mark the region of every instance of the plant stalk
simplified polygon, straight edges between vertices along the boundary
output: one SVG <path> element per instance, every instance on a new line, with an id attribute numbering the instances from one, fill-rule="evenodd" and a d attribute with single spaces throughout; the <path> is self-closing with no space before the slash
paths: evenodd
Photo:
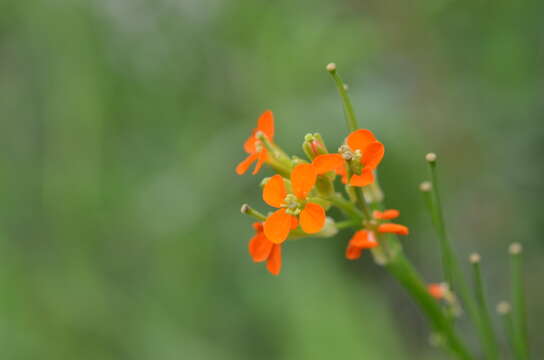
<path id="1" fill-rule="evenodd" d="M 457 336 L 451 322 L 442 310 L 439 304 L 428 292 L 427 288 L 419 275 L 407 259 L 402 252 L 398 252 L 395 256 L 389 259 L 385 266 L 396 280 L 404 287 L 423 311 L 431 323 L 434 329 L 441 335 L 442 335 L 447 346 L 458 359 L 468 360 L 472 358 L 465 346 Z"/>
<path id="2" fill-rule="evenodd" d="M 347 93 L 346 87 L 336 70 L 336 65 L 332 63 L 327 66 L 327 69 L 335 82 L 337 89 L 342 100 L 344 112 L 348 129 L 352 132 L 358 129 L 357 119 L 356 118 L 351 101 Z"/>
<path id="3" fill-rule="evenodd" d="M 518 243 L 512 243 L 509 250 L 510 254 L 511 286 L 512 314 L 514 343 L 518 349 L 516 353 L 520 354 L 520 359 L 528 359 L 528 342 L 526 318 L 526 313 L 524 292 L 523 279 L 522 252 L 522 246 Z"/>
<path id="4" fill-rule="evenodd" d="M 472 271 L 474 291 L 478 306 L 478 313 L 480 314 L 481 322 L 485 331 L 484 351 L 488 360 L 495 360 L 499 358 L 499 349 L 496 336 L 494 332 L 491 318 L 487 304 L 482 279 L 480 265 L 480 258 L 478 254 L 472 254 L 470 260 L 472 267 Z"/>
<path id="5" fill-rule="evenodd" d="M 458 294 L 467 311 L 468 315 L 472 322 L 476 326 L 481 341 L 485 344 L 487 340 L 487 332 L 481 318 L 476 301 L 470 294 L 468 287 L 459 265 L 446 231 L 440 196 L 436 166 L 436 155 L 428 153 L 427 158 L 431 175 L 431 215 L 433 220 L 433 224 L 438 234 L 442 259 L 443 270 L 445 278 L 452 290 Z"/>

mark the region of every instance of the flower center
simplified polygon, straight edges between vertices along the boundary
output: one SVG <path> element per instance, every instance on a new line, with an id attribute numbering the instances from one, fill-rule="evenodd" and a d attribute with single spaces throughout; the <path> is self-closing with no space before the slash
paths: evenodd
<path id="1" fill-rule="evenodd" d="M 361 165 L 362 153 L 360 149 L 353 150 L 347 145 L 345 144 L 339 147 L 339 153 L 348 162 L 351 170 L 355 174 L 361 174 Z"/>
<path id="2" fill-rule="evenodd" d="M 300 214 L 302 206 L 303 205 L 294 194 L 289 194 L 284 198 L 284 202 L 283 207 L 287 208 L 286 209 L 286 212 L 291 215 L 296 215 Z"/>
<path id="3" fill-rule="evenodd" d="M 352 159 L 354 155 L 353 151 L 351 150 L 349 146 L 344 144 L 345 145 L 341 145 L 338 150 L 339 154 L 346 160 L 348 161 Z"/>
<path id="4" fill-rule="evenodd" d="M 358 149 L 354 151 L 347 145 L 345 144 L 338 149 L 339 152 L 345 160 L 350 161 L 348 160 L 360 161 L 362 154 L 360 150 Z"/>
<path id="5" fill-rule="evenodd" d="M 254 143 L 256 151 L 258 152 L 262 152 L 264 148 L 264 147 L 261 141 L 256 138 Z"/>

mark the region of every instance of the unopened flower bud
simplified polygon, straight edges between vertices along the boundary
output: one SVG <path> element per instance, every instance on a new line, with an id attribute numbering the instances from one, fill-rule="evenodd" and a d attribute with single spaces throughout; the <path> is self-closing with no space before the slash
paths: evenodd
<path id="1" fill-rule="evenodd" d="M 509 253 L 512 255 L 516 255 L 521 253 L 523 249 L 522 250 L 522 246 L 520 243 L 514 242 L 516 243 L 512 243 L 509 247 Z"/>
<path id="2" fill-rule="evenodd" d="M 362 188 L 363 189 L 363 193 L 366 201 L 370 203 L 378 203 L 383 201 L 384 196 L 382 191 L 380 187 L 377 182 L 378 181 L 376 181 L 371 184 Z"/>
<path id="3" fill-rule="evenodd" d="M 329 63 L 326 67 L 327 71 L 332 73 L 332 72 L 336 71 L 336 64 L 334 63 Z"/>
<path id="4" fill-rule="evenodd" d="M 437 158 L 437 155 L 434 153 L 429 153 L 427 154 L 426 154 L 425 158 L 427 162 L 432 163 L 436 162 Z"/>
<path id="5" fill-rule="evenodd" d="M 326 217 L 325 225 L 322 229 L 316 236 L 321 237 L 330 237 L 335 236 L 338 232 L 338 230 L 333 219 L 329 217 Z"/>
<path id="6" fill-rule="evenodd" d="M 303 146 L 302 147 L 304 152 L 310 160 L 312 160 L 319 155 L 328 154 L 328 151 L 320 134 L 317 133 L 313 134 L 306 134 L 304 140 Z"/>
<path id="7" fill-rule="evenodd" d="M 475 264 L 480 262 L 481 260 L 481 258 L 479 254 L 478 253 L 474 253 L 470 255 L 469 258 L 470 263 Z"/>
<path id="8" fill-rule="evenodd" d="M 511 307 L 509 303 L 505 301 L 502 301 L 497 304 L 496 310 L 499 314 L 503 315 L 507 314 L 511 311 Z"/>
<path id="9" fill-rule="evenodd" d="M 370 249 L 373 259 L 376 264 L 380 266 L 384 266 L 388 263 L 388 259 L 386 254 L 381 246 L 379 246 Z"/>
<path id="10" fill-rule="evenodd" d="M 429 181 L 425 181 L 421 183 L 419 187 L 420 191 L 425 192 L 430 192 L 432 189 L 432 183 Z"/>
<path id="11" fill-rule="evenodd" d="M 249 205 L 248 204 L 244 204 L 242 205 L 240 210 L 242 214 L 247 214 L 250 209 Z"/>

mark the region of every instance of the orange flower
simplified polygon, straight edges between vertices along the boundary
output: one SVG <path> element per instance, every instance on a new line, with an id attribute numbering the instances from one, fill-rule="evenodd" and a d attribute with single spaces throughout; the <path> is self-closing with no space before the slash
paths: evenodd
<path id="1" fill-rule="evenodd" d="M 351 239 L 346 250 L 346 258 L 350 260 L 358 259 L 361 256 L 362 250 L 372 248 L 378 246 L 379 244 L 376 239 L 376 235 L 374 231 L 366 229 L 356 232 Z M 377 231 L 381 233 L 393 233 L 401 235 L 406 235 L 409 233 L 409 229 L 403 225 L 392 223 L 382 223 L 377 226 Z M 380 211 L 374 211 L 372 216 L 376 220 L 390 220 L 396 218 L 401 214 L 397 209 L 390 209 L 382 212 Z"/>
<path id="2" fill-rule="evenodd" d="M 377 210 L 373 211 L 372 215 L 374 219 L 381 220 L 389 220 L 394 219 L 400 216 L 400 212 L 398 210 L 394 209 L 388 209 L 390 210 L 385 210 L 382 212 Z"/>
<path id="3" fill-rule="evenodd" d="M 288 193 L 283 179 L 280 175 L 276 175 L 270 178 L 263 188 L 263 198 L 265 202 L 271 206 L 279 209 L 267 218 L 264 224 L 264 232 L 267 238 L 276 244 L 280 244 L 287 239 L 290 231 L 298 226 L 299 221 L 302 229 L 307 233 L 312 234 L 321 231 L 325 223 L 325 210 L 319 205 L 308 201 L 307 197 L 315 184 L 317 176 L 313 165 L 309 164 L 300 164 L 295 167 L 291 174 L 291 182 L 292 192 Z"/>
<path id="4" fill-rule="evenodd" d="M 365 230 L 357 231 L 351 239 L 346 250 L 346 258 L 350 260 L 355 260 L 360 258 L 361 254 L 364 249 L 368 249 L 373 248 L 379 245 L 375 238 L 375 234 L 371 231 Z"/>
<path id="5" fill-rule="evenodd" d="M 353 174 L 349 180 L 349 184 L 353 186 L 365 186 L 373 183 L 374 179 L 373 170 L 377 168 L 384 155 L 384 145 L 378 141 L 370 130 L 360 129 L 349 134 L 345 141 L 345 144 L 340 147 L 338 154 L 325 154 L 316 157 L 313 162 L 319 175 L 332 171 L 343 177 L 343 182 L 347 183 L 348 181 L 345 161 L 349 161 Z"/>
<path id="6" fill-rule="evenodd" d="M 254 262 L 261 262 L 266 261 L 268 271 L 274 275 L 278 275 L 280 272 L 282 263 L 281 252 L 281 244 L 275 244 L 268 240 L 263 231 L 263 223 L 257 222 L 252 225 L 256 232 L 255 236 L 249 241 L 249 252 Z"/>
<path id="7" fill-rule="evenodd" d="M 445 284 L 437 283 L 433 283 L 428 285 L 428 291 L 432 297 L 433 297 L 438 300 L 442 299 L 445 297 L 446 289 L 444 285 Z"/>
<path id="8" fill-rule="evenodd" d="M 409 231 L 408 227 L 399 224 L 391 223 L 381 223 L 378 227 L 378 231 L 384 233 L 394 233 L 400 235 L 408 235 Z M 399 210 L 394 209 L 390 209 L 382 212 L 377 210 L 373 212 L 373 218 L 377 220 L 389 220 L 397 218 L 400 214 Z"/>
<path id="9" fill-rule="evenodd" d="M 257 124 L 257 128 L 253 129 L 251 134 L 244 144 L 244 150 L 249 154 L 247 158 L 238 164 L 236 168 L 236 173 L 239 175 L 243 175 L 256 160 L 257 162 L 252 174 L 257 174 L 261 168 L 264 162 L 268 160 L 268 155 L 267 151 L 258 139 L 256 134 L 263 133 L 271 142 L 274 137 L 274 121 L 273 114 L 270 110 L 266 110 L 259 118 Z"/>

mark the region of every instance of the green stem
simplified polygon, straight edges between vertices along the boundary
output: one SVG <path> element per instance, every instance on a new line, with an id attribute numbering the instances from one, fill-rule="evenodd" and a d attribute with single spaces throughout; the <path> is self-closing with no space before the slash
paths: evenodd
<path id="1" fill-rule="evenodd" d="M 511 310 L 510 304 L 503 302 L 497 306 L 497 310 L 502 319 L 504 328 L 508 339 L 512 348 L 513 354 L 516 360 L 527 360 L 528 358 L 525 353 L 522 345 L 519 341 L 519 337 L 517 336 L 514 321 Z"/>
<path id="2" fill-rule="evenodd" d="M 326 67 L 335 82 L 337 89 L 342 100 L 344 111 L 348 129 L 352 132 L 358 129 L 357 121 L 350 98 L 346 90 L 345 85 L 340 77 L 337 73 L 335 64 L 330 64 Z"/>
<path id="3" fill-rule="evenodd" d="M 400 251 L 393 257 L 389 259 L 385 266 L 390 272 L 408 292 L 424 312 L 434 328 L 444 339 L 448 348 L 460 359 L 468 360 L 472 358 L 465 346 L 457 336 L 451 323 L 437 302 L 428 292 L 427 288 L 419 275 L 410 263 Z"/>
<path id="4" fill-rule="evenodd" d="M 335 206 L 341 209 L 343 212 L 354 220 L 361 222 L 362 220 L 362 213 L 357 209 L 353 203 L 347 200 L 339 193 L 334 193 L 336 194 L 326 199 L 329 201 Z"/>
<path id="5" fill-rule="evenodd" d="M 446 316 L 436 301 L 428 292 L 425 284 L 407 259 L 403 255 L 401 246 L 397 239 L 393 237 L 387 243 L 389 251 L 389 258 L 385 266 L 390 272 L 412 296 L 423 310 L 432 323 L 434 328 L 445 338 L 447 345 L 459 359 L 468 360 L 473 359 L 457 336 L 450 321 Z M 352 132 L 358 129 L 357 120 L 354 113 L 352 104 L 343 82 L 337 73 L 335 64 L 328 64 L 327 69 L 333 78 L 343 103 L 344 112 L 348 129 Z M 336 196 L 330 201 L 352 217 L 361 218 L 362 213 L 352 205 L 354 204 L 345 200 L 340 196 Z M 355 192 L 357 202 L 367 218 L 370 219 L 370 212 L 366 204 L 361 188 L 357 188 Z"/>
<path id="6" fill-rule="evenodd" d="M 340 221 L 335 223 L 336 228 L 339 230 L 340 230 L 353 227 L 359 227 L 362 225 L 360 220 L 346 220 L 344 221 Z"/>
<path id="7" fill-rule="evenodd" d="M 523 278 L 522 253 L 522 246 L 518 243 L 513 243 L 509 249 L 511 261 L 510 260 L 511 276 L 511 290 L 512 312 L 512 320 L 513 320 L 515 343 L 518 348 L 518 353 L 523 354 L 523 357 L 518 357 L 521 359 L 528 359 L 528 341 L 526 319 L 526 314 L 524 293 Z"/>
<path id="8" fill-rule="evenodd" d="M 291 170 L 293 166 L 292 162 L 287 154 L 278 146 L 270 141 L 267 136 L 263 133 L 258 133 L 257 137 L 268 152 L 270 156 L 268 156 L 267 163 L 277 172 L 288 178 L 290 176 Z"/>
<path id="9" fill-rule="evenodd" d="M 264 221 L 266 220 L 266 216 L 256 210 L 252 208 L 247 204 L 243 204 L 241 208 L 241 213 L 244 214 L 248 215 L 260 221 Z"/>
<path id="10" fill-rule="evenodd" d="M 431 203 L 433 224 L 438 234 L 442 256 L 442 262 L 444 274 L 446 280 L 453 291 L 458 294 L 464 305 L 471 320 L 476 327 L 481 341 L 485 344 L 487 336 L 485 327 L 481 320 L 476 301 L 470 294 L 466 281 L 461 271 L 451 243 L 446 232 L 440 197 L 436 167 L 436 157 L 433 153 L 434 157 L 432 161 L 427 160 L 429 164 L 432 184 L 431 189 Z"/>
<path id="11" fill-rule="evenodd" d="M 429 161 L 429 165 L 431 176 L 431 181 L 430 204 L 426 198 L 427 205 L 430 205 L 432 220 L 439 237 L 444 277 L 453 290 L 456 285 L 455 272 L 456 264 L 455 257 L 452 246 L 447 236 L 440 197 L 436 167 L 436 161 Z"/>
<path id="12" fill-rule="evenodd" d="M 369 221 L 372 219 L 370 211 L 365 199 L 364 196 L 363 192 L 361 187 L 354 187 L 356 198 L 357 203 L 359 207 L 362 211 L 366 219 Z"/>
<path id="13" fill-rule="evenodd" d="M 337 89 L 342 100 L 345 118 L 349 131 L 352 132 L 358 129 L 357 121 L 351 100 L 348 94 L 344 83 L 338 74 L 336 70 L 336 64 L 330 64 L 326 67 L 335 82 Z M 359 187 L 355 187 L 355 193 L 358 206 L 363 212 L 367 220 L 371 220 L 371 215 L 363 195 L 362 189 Z"/>
<path id="14" fill-rule="evenodd" d="M 472 267 L 472 271 L 474 287 L 474 291 L 478 306 L 478 310 L 485 333 L 484 350 L 488 360 L 494 360 L 499 358 L 499 350 L 497 340 L 493 328 L 490 314 L 488 308 L 482 281 L 480 265 L 480 258 L 478 254 L 472 254 L 470 260 Z"/>

